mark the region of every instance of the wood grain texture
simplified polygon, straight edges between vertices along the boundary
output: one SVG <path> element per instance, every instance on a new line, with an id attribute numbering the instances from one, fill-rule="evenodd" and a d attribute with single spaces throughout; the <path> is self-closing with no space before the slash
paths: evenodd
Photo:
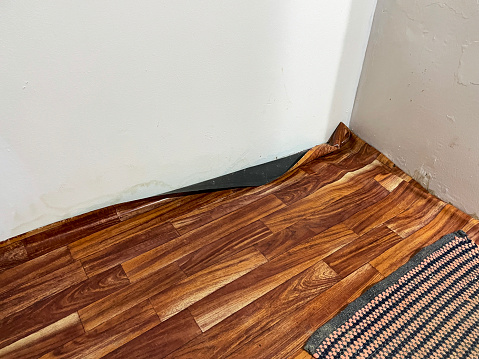
<path id="1" fill-rule="evenodd" d="M 151 297 L 150 301 L 162 322 L 181 311 L 189 307 L 206 296 L 240 277 L 245 278 L 246 274 L 267 261 L 265 257 L 260 252 L 253 248 L 248 248 L 241 252 L 235 254 L 230 257 L 180 281 L 169 288 Z"/>
<path id="2" fill-rule="evenodd" d="M 385 276 L 390 274 L 404 264 L 415 254 L 422 248 L 433 243 L 445 235 L 463 228 L 469 220 L 471 216 L 468 216 L 451 205 L 446 205 L 434 219 L 426 225 L 403 240 L 387 250 L 370 262 L 379 272 Z"/>
<path id="3" fill-rule="evenodd" d="M 162 196 L 114 206 L 19 236 L 0 244 L 0 357 L 119 358 L 284 358 L 305 359 L 309 356 L 301 349 L 309 335 L 371 286 L 403 264 L 418 251 L 447 233 L 463 228 L 474 241 L 479 241 L 479 222 L 433 196 L 384 156 L 341 125 L 327 145 L 313 148 L 302 162 L 279 178 L 263 186 L 216 192 Z"/>
<path id="4" fill-rule="evenodd" d="M 37 358 L 43 354 L 48 352 L 84 334 L 84 331 L 77 313 L 74 313 L 50 325 L 7 346 L 0 349 L 0 358 L 24 359 L 31 358 Z"/>
<path id="5" fill-rule="evenodd" d="M 164 244 L 173 239 L 178 237 L 178 233 L 172 225 L 168 222 L 155 226 L 131 236 L 115 244 L 103 248 L 86 257 L 81 258 L 81 262 L 88 276 L 94 275 L 113 267 L 137 256 L 152 249 Z"/>
<path id="6" fill-rule="evenodd" d="M 75 285 L 73 285 L 56 294 L 37 301 L 35 303 L 21 311 L 0 319 L 0 347 L 10 344 L 17 340 L 57 321 L 98 300 L 127 286 L 129 282 L 121 266 L 118 266 Z"/>
<path id="7" fill-rule="evenodd" d="M 84 328 L 88 331 L 116 316 L 151 297 L 157 293 L 166 289 L 186 277 L 176 264 L 174 263 L 127 287 L 101 299 L 79 310 L 79 314 L 83 324 Z"/>
<path id="8" fill-rule="evenodd" d="M 297 222 L 318 212 L 322 209 L 327 208 L 333 203 L 350 194 L 364 187 L 365 183 L 368 179 L 371 184 L 371 176 L 377 174 L 382 170 L 376 161 L 358 170 L 345 174 L 342 178 L 332 183 L 321 188 L 312 194 L 294 203 L 267 216 L 262 220 L 274 233 L 292 225 Z"/>
<path id="9" fill-rule="evenodd" d="M 309 302 L 307 306 L 302 306 L 289 316 L 285 316 L 282 320 L 277 322 L 245 345 L 239 348 L 227 358 L 282 358 L 287 357 L 289 353 L 295 350 L 302 345 L 313 332 L 320 326 L 324 324 L 345 307 L 373 285 L 380 281 L 383 277 L 369 265 L 365 265 L 326 291 Z M 327 303 L 330 305 L 323 305 Z"/>
<path id="10" fill-rule="evenodd" d="M 168 242 L 126 262 L 122 265 L 131 280 L 148 275 L 151 271 L 155 271 L 199 249 L 205 245 L 217 240 L 277 210 L 285 206 L 284 204 L 271 194 L 238 210 L 205 225 L 197 229 Z"/>
<path id="11" fill-rule="evenodd" d="M 343 222 L 345 225 L 359 235 L 363 234 L 394 217 L 403 212 L 408 208 L 414 205 L 415 201 L 422 197 L 418 194 L 416 188 L 405 181 L 403 181 L 388 195 L 373 205 L 356 213 Z"/>
<path id="12" fill-rule="evenodd" d="M 312 299 L 325 291 L 337 282 L 338 278 L 336 274 L 322 262 L 318 262 L 317 264 L 294 277 L 229 317 L 166 357 L 169 358 L 226 358 L 239 348 L 276 323 L 282 318 L 294 313 L 296 309 L 306 304 Z"/>
<path id="13" fill-rule="evenodd" d="M 207 244 L 198 250 L 188 255 L 181 258 L 178 263 L 183 272 L 190 276 L 238 252 L 250 247 L 255 244 L 260 242 L 271 235 L 270 230 L 259 220 L 239 229 L 238 230 L 223 237 L 217 241 Z"/>
<path id="14" fill-rule="evenodd" d="M 83 281 L 87 279 L 86 275 L 83 268 L 79 262 L 71 261 L 71 262 L 50 272 L 40 269 L 36 272 L 42 272 L 43 275 L 32 276 L 32 272 L 25 276 L 32 278 L 29 280 L 24 280 L 24 278 L 20 277 L 13 281 L 11 281 L 1 289 L 0 298 L 0 318 L 4 318 L 24 309 L 28 307 L 37 301 L 54 294 Z M 8 276 L 10 272 L 14 272 L 16 267 L 2 273 L 4 276 Z M 61 260 L 54 263 L 58 264 Z"/>
<path id="15" fill-rule="evenodd" d="M 364 234 L 350 243 L 339 249 L 324 259 L 325 262 L 337 273 L 342 277 L 345 277 L 371 260 L 375 259 L 376 257 L 402 240 L 403 239 L 393 232 L 386 226 L 383 225 Z"/>
<path id="16" fill-rule="evenodd" d="M 66 220 L 58 223 L 47 230 L 27 237 L 22 240 L 30 258 L 34 258 L 40 256 L 53 250 L 64 246 L 76 240 L 81 236 L 86 236 L 113 225 L 120 222 L 114 207 L 108 207 L 84 215 L 78 216 L 70 220 Z"/>
<path id="17" fill-rule="evenodd" d="M 91 358 L 98 358 L 107 354 L 159 324 L 159 319 L 154 311 L 148 301 L 144 301 L 124 312 L 114 317 L 90 331 L 88 331 L 84 334 L 44 355 L 40 358 L 67 358 L 71 359 L 76 358 L 80 359 Z"/>
<path id="18" fill-rule="evenodd" d="M 196 337 L 202 333 L 188 310 L 185 310 L 156 326 L 105 356 L 103 358 L 112 359 L 134 358 L 137 359 L 160 358 L 164 357 Z"/>
<path id="19" fill-rule="evenodd" d="M 27 261 L 30 259 L 27 253 L 24 245 L 22 241 L 17 241 L 5 246 L 0 247 L 0 273 L 9 268 L 14 267 Z"/>

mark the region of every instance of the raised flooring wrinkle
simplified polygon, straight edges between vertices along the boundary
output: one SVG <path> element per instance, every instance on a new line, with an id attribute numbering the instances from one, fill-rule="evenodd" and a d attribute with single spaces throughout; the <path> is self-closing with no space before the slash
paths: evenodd
<path id="1" fill-rule="evenodd" d="M 479 221 L 431 195 L 380 152 L 363 141 L 342 124 L 327 143 L 313 148 L 291 169 L 279 178 L 262 186 L 185 195 L 159 196 L 109 207 L 48 226 L 0 243 L 0 358 L 280 358 L 305 359 L 311 357 L 301 349 L 309 336 L 361 294 L 405 263 L 418 251 L 448 233 L 464 229 L 473 241 L 479 242 Z"/>

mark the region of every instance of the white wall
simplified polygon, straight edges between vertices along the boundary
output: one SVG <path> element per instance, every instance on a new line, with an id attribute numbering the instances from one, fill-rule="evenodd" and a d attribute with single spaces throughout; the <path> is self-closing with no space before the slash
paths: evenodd
<path id="1" fill-rule="evenodd" d="M 479 5 L 476 0 L 418 0 L 379 0 L 377 7 L 351 123 L 352 129 L 391 158 L 398 166 L 410 174 L 439 197 L 457 206 L 466 212 L 477 216 L 479 212 Z"/>
<path id="2" fill-rule="evenodd" d="M 5 0 L 0 3 L 0 184 L 0 240 L 49 223 L 112 204 L 158 194 L 297 152 L 325 142 L 340 120 L 348 124 L 368 37 L 376 0 L 368 0 L 359 6 L 351 0 L 328 1 L 228 0 L 145 0 L 141 1 L 111 0 Z"/>

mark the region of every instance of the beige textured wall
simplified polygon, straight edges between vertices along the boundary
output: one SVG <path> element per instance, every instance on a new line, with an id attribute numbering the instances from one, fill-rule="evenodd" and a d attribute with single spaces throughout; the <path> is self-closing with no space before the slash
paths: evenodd
<path id="1" fill-rule="evenodd" d="M 446 0 L 442 1 L 422 0 L 379 0 L 377 6 L 363 69 L 350 125 L 353 130 L 392 159 L 397 165 L 415 178 L 432 192 L 444 200 L 452 203 L 469 214 L 477 215 L 479 210 L 479 3 L 474 0 Z"/>

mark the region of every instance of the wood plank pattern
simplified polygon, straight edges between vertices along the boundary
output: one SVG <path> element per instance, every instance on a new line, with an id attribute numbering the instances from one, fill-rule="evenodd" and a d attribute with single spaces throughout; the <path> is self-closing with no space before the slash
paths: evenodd
<path id="1" fill-rule="evenodd" d="M 52 358 L 76 358 L 80 359 L 89 358 L 98 358 L 107 354 L 159 324 L 159 319 L 154 311 L 148 301 L 144 301 L 124 312 L 112 318 L 106 322 L 67 343 L 42 356 L 43 359 Z"/>
<path id="2" fill-rule="evenodd" d="M 382 154 L 341 125 L 327 144 L 315 147 L 285 175 L 263 186 L 188 195 L 160 196 L 109 207 L 18 236 L 0 244 L 0 357 L 11 358 L 230 358 L 310 358 L 301 348 L 309 335 L 372 285 L 391 273 L 422 248 L 448 233 L 463 228 L 475 242 L 479 242 L 479 222 L 430 194 Z"/>
<path id="3" fill-rule="evenodd" d="M 0 349 L 0 358 L 24 358 L 36 358 L 84 334 L 84 331 L 77 313 L 74 313 L 50 325 L 9 345 Z"/>
<path id="4" fill-rule="evenodd" d="M 14 267 L 29 260 L 29 258 L 24 245 L 22 241 L 14 242 L 7 246 L 0 247 L 0 273 L 9 268 Z"/>
<path id="5" fill-rule="evenodd" d="M 169 264 L 174 262 L 195 251 L 207 244 L 229 234 L 262 217 L 283 207 L 285 205 L 271 194 L 240 209 L 181 236 L 132 259 L 124 263 L 123 266 L 129 278 L 133 280 L 148 275 L 151 271 L 155 271 Z M 257 211 L 261 211 L 260 215 Z"/>
<path id="6" fill-rule="evenodd" d="M 151 297 L 150 301 L 161 319 L 163 321 L 183 310 L 191 306 L 199 300 L 229 283 L 240 277 L 244 278 L 245 274 L 268 261 L 260 252 L 253 248 L 249 248 L 228 258 L 180 281 L 173 286 Z"/>
<path id="7" fill-rule="evenodd" d="M 168 288 L 186 277 L 176 264 L 174 263 L 159 272 L 154 273 L 140 281 L 99 300 L 83 308 L 78 311 L 84 327 L 88 331 L 134 306 L 146 300 L 157 293 Z"/>
<path id="8" fill-rule="evenodd" d="M 36 301 L 33 305 L 21 311 L 0 319 L 0 347 L 11 343 L 17 340 L 59 320 L 96 301 L 127 286 L 130 283 L 120 265 L 108 271 L 99 274 L 78 284 L 69 287 L 61 292 L 41 300 Z"/>
<path id="9" fill-rule="evenodd" d="M 136 359 L 145 358 L 162 358 L 179 348 L 202 333 L 188 310 L 185 310 L 158 325 L 112 352 L 107 355 L 103 358 L 112 359 L 134 358 Z"/>

